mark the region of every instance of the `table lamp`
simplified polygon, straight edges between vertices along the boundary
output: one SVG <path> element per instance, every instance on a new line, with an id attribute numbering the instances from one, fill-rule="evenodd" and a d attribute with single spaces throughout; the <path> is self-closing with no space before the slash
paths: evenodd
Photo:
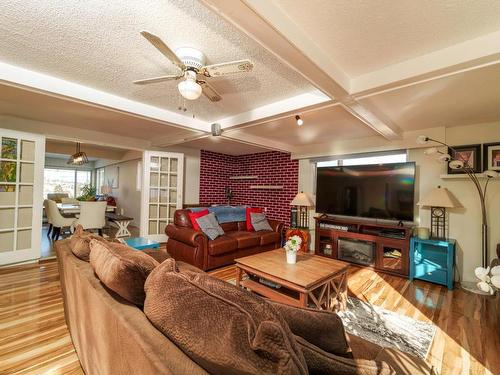
<path id="1" fill-rule="evenodd" d="M 297 228 L 309 228 L 309 220 L 308 209 L 313 206 L 313 203 L 309 197 L 302 191 L 296 195 L 290 204 L 292 206 L 294 206 L 291 211 L 291 226 Z"/>
<path id="2" fill-rule="evenodd" d="M 423 207 L 431 207 L 431 235 L 433 238 L 446 239 L 446 208 L 458 208 L 462 207 L 456 198 L 445 188 L 438 186 L 425 195 L 424 199 L 420 200 L 417 205 Z"/>

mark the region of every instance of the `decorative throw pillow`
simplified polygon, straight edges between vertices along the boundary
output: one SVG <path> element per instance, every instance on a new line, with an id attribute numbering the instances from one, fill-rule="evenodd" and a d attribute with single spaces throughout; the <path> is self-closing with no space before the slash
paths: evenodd
<path id="1" fill-rule="evenodd" d="M 264 209 L 260 208 L 252 207 L 247 207 L 246 210 L 246 227 L 247 231 L 254 231 L 254 229 L 252 225 L 251 218 L 250 214 L 253 212 L 254 213 L 262 213 Z"/>
<path id="2" fill-rule="evenodd" d="M 189 217 L 194 230 L 200 231 L 201 229 L 198 224 L 196 220 L 196 219 L 204 216 L 209 214 L 209 213 L 208 209 L 206 209 L 196 212 L 189 212 L 188 215 Z"/>
<path id="3" fill-rule="evenodd" d="M 154 326 L 171 340 L 194 361 L 211 374 L 307 374 L 307 367 L 302 354 L 284 319 L 263 299 L 235 286 L 204 273 L 187 271 L 179 272 L 174 259 L 168 259 L 152 272 L 145 284 L 146 298 L 144 306 L 144 313 Z"/>
<path id="4" fill-rule="evenodd" d="M 314 375 L 396 375 L 397 373 L 387 363 L 383 362 L 367 360 L 358 360 L 337 356 L 324 351 L 299 336 L 295 336 L 296 341 L 300 347 L 307 363 L 309 374 Z"/>
<path id="5" fill-rule="evenodd" d="M 251 219 L 251 223 L 255 231 L 272 230 L 272 228 L 269 223 L 264 213 L 256 213 L 252 212 L 250 213 Z"/>
<path id="6" fill-rule="evenodd" d="M 125 299 L 137 305 L 143 305 L 145 297 L 144 286 L 146 279 L 150 273 L 159 263 L 150 256 L 122 244 L 116 243 L 111 244 L 98 241 L 94 239 L 90 241 L 90 263 L 99 279 L 104 285 L 118 294 Z"/>
<path id="7" fill-rule="evenodd" d="M 88 262 L 90 253 L 90 241 L 93 239 L 104 242 L 107 242 L 103 237 L 90 233 L 84 231 L 82 225 L 78 224 L 73 234 L 70 239 L 70 247 L 73 254 L 80 259 Z"/>
<path id="8" fill-rule="evenodd" d="M 216 239 L 219 235 L 224 235 L 225 232 L 219 224 L 216 218 L 214 213 L 210 213 L 208 214 L 197 218 L 196 221 L 199 226 L 201 231 L 204 233 L 212 240 Z"/>
<path id="9" fill-rule="evenodd" d="M 292 306 L 269 300 L 268 302 L 278 311 L 285 320 L 293 333 L 299 336 L 325 351 L 337 355 L 345 357 L 352 358 L 352 352 L 349 344 L 347 338 L 343 323 L 339 316 L 334 312 Z"/>

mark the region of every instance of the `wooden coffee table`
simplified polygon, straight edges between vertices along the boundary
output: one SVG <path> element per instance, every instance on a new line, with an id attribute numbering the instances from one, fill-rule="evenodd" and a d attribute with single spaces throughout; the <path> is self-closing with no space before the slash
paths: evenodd
<path id="1" fill-rule="evenodd" d="M 287 264 L 285 250 L 281 249 L 274 250 L 236 259 L 236 285 L 244 287 L 258 294 L 276 301 L 299 307 L 311 307 L 323 310 L 337 311 L 346 309 L 347 293 L 347 271 L 349 267 L 348 263 L 311 254 L 298 252 L 296 264 Z M 260 278 L 275 284 L 279 284 L 279 288 L 259 282 Z M 243 273 L 250 275 L 248 279 L 242 280 Z"/>

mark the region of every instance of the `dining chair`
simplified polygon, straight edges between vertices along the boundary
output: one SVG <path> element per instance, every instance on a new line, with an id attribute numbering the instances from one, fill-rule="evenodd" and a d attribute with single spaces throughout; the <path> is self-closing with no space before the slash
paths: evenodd
<path id="1" fill-rule="evenodd" d="M 72 232 L 73 225 L 72 225 L 75 220 L 74 218 L 66 218 L 60 213 L 56 202 L 48 199 L 48 205 L 49 209 L 48 211 L 51 218 L 52 224 L 52 239 L 57 240 L 61 234 L 61 231 L 66 228 L 67 228 Z"/>
<path id="2" fill-rule="evenodd" d="M 80 211 L 79 218 L 75 220 L 73 224 L 73 228 L 80 224 L 84 230 L 91 229 L 97 229 L 100 235 L 102 236 L 102 228 L 106 225 L 105 212 L 106 214 L 107 201 L 99 201 L 97 202 L 80 202 Z"/>
<path id="3" fill-rule="evenodd" d="M 47 222 L 49 225 L 49 227 L 47 233 L 47 237 L 51 238 L 50 237 L 50 235 L 53 228 L 51 216 L 49 208 L 49 199 L 45 199 L 43 203 L 44 211 L 47 218 Z"/>
<path id="4" fill-rule="evenodd" d="M 76 198 L 63 197 L 62 199 L 61 197 L 61 203 L 64 204 L 71 204 L 78 205 L 80 204 L 80 200 L 79 202 Z"/>

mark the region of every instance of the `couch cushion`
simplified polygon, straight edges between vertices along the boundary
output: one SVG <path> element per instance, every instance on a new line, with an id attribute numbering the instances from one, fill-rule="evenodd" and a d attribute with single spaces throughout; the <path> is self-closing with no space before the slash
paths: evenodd
<path id="1" fill-rule="evenodd" d="M 253 232 L 239 231 L 236 231 L 232 232 L 227 232 L 226 235 L 237 240 L 238 246 L 237 244 L 238 249 L 242 249 L 252 247 L 260 246 L 260 241 L 261 241 L 260 237 L 257 233 Z"/>
<path id="2" fill-rule="evenodd" d="M 250 213 L 254 212 L 255 213 L 262 213 L 263 211 L 263 209 L 262 208 L 254 207 L 247 207 L 246 210 L 246 230 L 249 231 L 255 231 L 251 222 L 251 218 Z"/>
<path id="3" fill-rule="evenodd" d="M 145 285 L 146 296 L 144 312 L 153 325 L 170 339 L 205 370 L 213 374 L 307 374 L 307 368 L 303 357 L 287 325 L 279 314 L 263 299 L 235 286 L 204 273 L 178 272 L 174 259 L 169 259 L 156 268 L 151 274 Z"/>
<path id="4" fill-rule="evenodd" d="M 340 356 L 352 358 L 352 354 L 342 320 L 336 313 L 307 308 L 302 308 L 288 305 L 273 301 L 268 301 L 283 317 L 294 334 L 301 337 L 306 340 L 325 351 Z"/>
<path id="5" fill-rule="evenodd" d="M 99 241 L 107 242 L 104 238 L 84 231 L 82 225 L 79 224 L 70 239 L 70 247 L 73 254 L 80 259 L 88 262 L 90 253 L 90 242 L 93 238 Z"/>
<path id="6" fill-rule="evenodd" d="M 90 263 L 99 279 L 104 285 L 118 294 L 125 299 L 137 305 L 142 305 L 145 297 L 144 288 L 145 281 L 149 274 L 159 263 L 150 256 L 140 251 L 137 251 L 123 244 L 114 243 L 113 245 L 93 239 L 90 242 Z"/>
<path id="7" fill-rule="evenodd" d="M 222 228 L 225 232 L 236 231 L 238 230 L 238 222 L 228 222 L 226 223 L 219 223 Z"/>
<path id="8" fill-rule="evenodd" d="M 338 356 L 326 352 L 305 340 L 299 336 L 295 336 L 296 340 L 302 351 L 308 367 L 309 374 L 314 375 L 385 375 L 408 374 L 414 374 L 409 372 L 396 373 L 388 364 L 384 362 L 364 360 L 357 360 Z"/>
<path id="9" fill-rule="evenodd" d="M 193 229 L 198 231 L 202 229 L 201 228 L 197 220 L 198 219 L 203 217 L 209 214 L 208 208 L 203 210 L 195 212 L 189 212 L 188 215 Z"/>
<path id="10" fill-rule="evenodd" d="M 275 243 L 279 243 L 281 239 L 281 237 L 279 233 L 272 231 L 262 231 L 255 233 L 260 236 L 260 244 L 261 246 L 270 244 Z"/>
<path id="11" fill-rule="evenodd" d="M 168 252 L 163 248 L 147 248 L 143 250 L 138 250 L 136 251 L 141 251 L 155 259 L 158 263 L 161 263 L 167 259 L 172 258 Z"/>
<path id="12" fill-rule="evenodd" d="M 218 237 L 214 240 L 208 241 L 208 250 L 210 255 L 215 256 L 225 254 L 237 250 L 238 246 L 237 240 L 226 235 Z"/>

